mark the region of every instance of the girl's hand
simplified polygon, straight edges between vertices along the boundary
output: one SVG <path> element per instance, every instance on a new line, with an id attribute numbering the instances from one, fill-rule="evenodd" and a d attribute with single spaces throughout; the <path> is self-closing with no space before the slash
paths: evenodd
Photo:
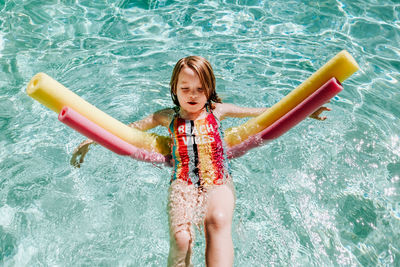
<path id="1" fill-rule="evenodd" d="M 94 141 L 87 139 L 78 146 L 74 151 L 72 157 L 70 161 L 70 164 L 75 167 L 80 168 L 80 164 L 84 162 L 84 159 L 86 155 L 89 150 L 89 146 L 92 144 L 94 144 Z M 77 158 L 80 157 L 78 162 Z"/>
<path id="2" fill-rule="evenodd" d="M 320 114 L 324 111 L 331 111 L 331 109 L 327 107 L 323 106 L 321 107 L 309 116 L 311 118 L 323 121 L 324 120 L 328 119 L 327 118 L 326 116 L 321 117 Z"/>

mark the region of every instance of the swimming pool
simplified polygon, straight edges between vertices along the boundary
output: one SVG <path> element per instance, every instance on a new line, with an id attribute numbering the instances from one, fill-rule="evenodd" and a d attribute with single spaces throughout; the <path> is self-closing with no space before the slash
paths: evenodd
<path id="1" fill-rule="evenodd" d="M 332 108 L 327 121 L 306 120 L 279 139 L 231 162 L 237 195 L 234 223 L 235 266 L 400 266 L 400 160 L 399 116 L 400 24 L 400 5 L 395 1 L 372 0 L 366 1 L 265 1 L 261 0 L 187 1 L 156 0 L 142 1 L 0 1 L 0 146 L 0 266 L 164 266 L 168 253 L 168 232 L 166 206 L 170 170 L 118 156 L 100 147 L 93 147 L 81 169 L 74 169 L 68 164 L 72 151 L 84 138 L 58 122 L 55 114 L 27 96 L 25 92 L 26 84 L 35 73 L 44 71 L 99 108 L 126 123 L 139 119 L 152 111 L 171 106 L 168 85 L 173 66 L 179 58 L 193 54 L 204 56 L 212 62 L 217 78 L 217 90 L 224 101 L 247 106 L 271 106 L 342 49 L 349 50 L 362 69 L 343 83 L 345 89 L 328 106 Z M 204 236 L 198 234 L 194 254 L 195 267 L 204 265 Z M 224 128 L 239 124 L 244 120 L 225 120 Z M 167 134 L 166 130 L 156 129 L 156 133 Z"/>

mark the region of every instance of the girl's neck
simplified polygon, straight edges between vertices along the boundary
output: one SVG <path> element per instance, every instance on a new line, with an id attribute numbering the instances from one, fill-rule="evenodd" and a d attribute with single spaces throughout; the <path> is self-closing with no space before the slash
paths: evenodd
<path id="1" fill-rule="evenodd" d="M 188 112 L 180 107 L 179 114 L 182 119 L 190 120 L 194 120 L 201 119 L 205 118 L 206 113 L 207 115 L 206 107 L 205 107 L 200 110 L 201 111 L 194 113 Z"/>

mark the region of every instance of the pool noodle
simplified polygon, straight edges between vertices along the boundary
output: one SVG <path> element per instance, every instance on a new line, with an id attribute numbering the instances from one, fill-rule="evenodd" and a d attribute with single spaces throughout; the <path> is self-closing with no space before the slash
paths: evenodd
<path id="1" fill-rule="evenodd" d="M 99 144 L 103 146 L 117 154 L 125 156 L 129 156 L 135 159 L 142 161 L 160 163 L 167 163 L 169 162 L 165 156 L 159 153 L 154 152 L 150 152 L 146 150 L 136 147 L 131 144 L 126 142 L 118 137 L 107 131 L 69 107 L 64 107 L 60 112 L 58 117 L 59 121 L 63 123 Z"/>
<path id="2" fill-rule="evenodd" d="M 310 115 L 342 90 L 343 88 L 338 80 L 334 78 L 332 78 L 316 91 L 293 109 L 271 125 L 259 133 L 249 138 L 245 141 L 228 149 L 227 154 L 228 158 L 235 158 L 241 156 L 251 149 L 259 146 L 271 140 L 276 139 Z"/>
<path id="3" fill-rule="evenodd" d="M 58 114 L 64 106 L 70 107 L 88 119 L 114 135 L 131 144 L 136 147 L 166 155 L 170 154 L 169 137 L 161 136 L 151 133 L 143 132 L 137 129 L 132 128 L 126 125 L 105 113 L 89 103 L 68 89 L 45 73 L 38 73 L 32 78 L 27 87 L 27 94 Z"/>
<path id="4" fill-rule="evenodd" d="M 228 147 L 232 147 L 241 143 L 251 136 L 255 135 L 272 124 L 287 113 L 294 108 L 331 78 L 334 77 L 341 83 L 359 69 L 359 68 L 355 60 L 347 51 L 344 50 L 340 52 L 289 94 L 262 114 L 237 127 L 234 127 L 225 131 L 225 139 Z"/>

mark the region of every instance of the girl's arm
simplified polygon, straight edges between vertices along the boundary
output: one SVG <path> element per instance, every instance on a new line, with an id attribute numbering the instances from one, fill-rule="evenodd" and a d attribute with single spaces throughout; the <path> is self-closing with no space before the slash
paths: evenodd
<path id="1" fill-rule="evenodd" d="M 218 118 L 220 120 L 222 120 L 228 117 L 235 117 L 239 118 L 248 117 L 254 117 L 259 115 L 266 111 L 268 108 L 262 107 L 264 108 L 258 108 L 242 107 L 227 103 L 215 103 L 215 108 L 213 112 Z"/>
<path id="2" fill-rule="evenodd" d="M 238 118 L 247 117 L 254 117 L 259 115 L 266 111 L 269 108 L 256 108 L 242 107 L 231 104 L 225 103 L 216 103 L 215 106 L 214 114 L 221 120 L 225 119 L 227 117 L 240 117 Z M 318 120 L 324 120 L 328 117 L 324 116 L 320 116 L 320 114 L 324 111 L 330 111 L 331 109 L 324 106 L 322 106 L 309 116 L 311 118 Z"/>
<path id="3" fill-rule="evenodd" d="M 164 109 L 156 112 L 148 116 L 141 120 L 132 123 L 127 126 L 138 129 L 142 131 L 146 131 L 155 127 L 160 126 L 168 127 L 171 121 L 172 117 L 174 113 L 173 109 L 169 108 L 168 109 Z"/>

